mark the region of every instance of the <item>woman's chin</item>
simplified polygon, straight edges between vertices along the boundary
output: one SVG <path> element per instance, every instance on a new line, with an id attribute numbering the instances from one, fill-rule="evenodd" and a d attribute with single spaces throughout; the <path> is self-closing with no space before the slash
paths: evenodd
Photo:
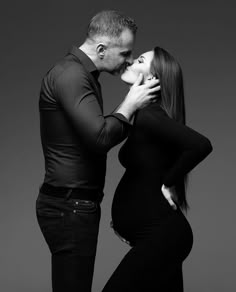
<path id="1" fill-rule="evenodd" d="M 125 76 L 125 74 L 122 74 L 121 76 L 121 80 L 125 83 L 129 85 L 132 85 L 133 83 L 130 79 Z"/>

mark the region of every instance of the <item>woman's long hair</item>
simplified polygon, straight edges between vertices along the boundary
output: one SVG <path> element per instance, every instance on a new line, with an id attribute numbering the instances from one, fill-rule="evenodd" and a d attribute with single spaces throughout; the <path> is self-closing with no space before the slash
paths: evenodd
<path id="1" fill-rule="evenodd" d="M 160 80 L 161 90 L 160 99 L 160 105 L 165 111 L 169 117 L 175 120 L 180 123 L 185 124 L 186 120 L 185 113 L 184 90 L 183 81 L 183 76 L 181 68 L 179 64 L 172 55 L 160 47 L 156 47 L 152 50 L 154 51 L 154 56 L 151 65 L 151 72 L 154 76 Z M 186 211 L 188 208 L 188 204 L 186 199 L 186 195 L 187 175 L 184 176 L 182 181 L 178 182 L 175 186 L 176 193 L 179 206 Z"/>

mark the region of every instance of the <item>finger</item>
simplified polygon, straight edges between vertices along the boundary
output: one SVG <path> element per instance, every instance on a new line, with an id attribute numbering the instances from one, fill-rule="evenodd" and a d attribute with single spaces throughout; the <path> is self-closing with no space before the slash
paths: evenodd
<path id="1" fill-rule="evenodd" d="M 121 236 L 120 235 L 119 233 L 115 232 L 115 233 L 121 241 L 125 243 L 130 244 L 130 242 L 126 240 L 126 239 Z"/>
<path id="2" fill-rule="evenodd" d="M 172 199 L 167 199 L 169 203 L 174 210 L 178 209 L 177 208 L 176 204 L 174 203 Z"/>
<path id="3" fill-rule="evenodd" d="M 152 102 L 156 102 L 158 99 L 156 94 L 152 94 L 148 96 L 150 101 Z"/>
<path id="4" fill-rule="evenodd" d="M 133 85 L 133 86 L 137 86 L 141 84 L 143 80 L 143 75 L 144 74 L 140 73 L 137 79 Z"/>
<path id="5" fill-rule="evenodd" d="M 149 94 L 159 91 L 160 91 L 161 87 L 160 85 L 149 89 Z"/>
<path id="6" fill-rule="evenodd" d="M 149 81 L 145 82 L 145 86 L 148 88 L 151 88 L 155 86 L 160 83 L 159 79 L 150 79 L 152 80 L 147 80 Z"/>
<path id="7" fill-rule="evenodd" d="M 152 103 L 157 101 L 158 99 L 156 95 L 157 94 L 152 94 L 147 96 L 148 100 L 148 102 L 152 102 Z"/>

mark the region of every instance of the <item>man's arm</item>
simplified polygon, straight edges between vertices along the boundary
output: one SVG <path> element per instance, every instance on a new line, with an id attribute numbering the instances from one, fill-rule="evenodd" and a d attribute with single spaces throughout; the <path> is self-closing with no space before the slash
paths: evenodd
<path id="1" fill-rule="evenodd" d="M 120 117 L 115 114 L 104 117 L 100 106 L 90 80 L 86 73 L 76 66 L 68 68 L 57 78 L 55 86 L 56 94 L 58 101 L 62 107 L 66 115 L 71 122 L 82 143 L 95 152 L 104 153 L 108 152 L 110 148 L 118 144 L 127 137 L 129 125 L 125 118 Z"/>

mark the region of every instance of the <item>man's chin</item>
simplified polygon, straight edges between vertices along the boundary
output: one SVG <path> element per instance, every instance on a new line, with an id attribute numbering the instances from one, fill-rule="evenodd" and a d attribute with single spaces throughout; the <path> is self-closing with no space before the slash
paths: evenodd
<path id="1" fill-rule="evenodd" d="M 113 75 L 118 76 L 122 75 L 122 73 L 123 75 L 126 70 L 126 68 L 124 67 L 121 68 L 113 71 Z"/>
<path id="2" fill-rule="evenodd" d="M 114 76 L 119 76 L 121 74 L 120 71 L 114 70 L 106 70 L 106 72 Z"/>
<path id="3" fill-rule="evenodd" d="M 115 71 L 113 75 L 115 76 L 119 76 L 123 73 L 119 71 L 116 71 L 116 73 Z"/>
<path id="4" fill-rule="evenodd" d="M 114 76 L 118 76 L 122 75 L 125 71 L 127 69 L 124 68 L 120 68 L 122 69 L 116 69 L 108 71 L 107 72 Z"/>

